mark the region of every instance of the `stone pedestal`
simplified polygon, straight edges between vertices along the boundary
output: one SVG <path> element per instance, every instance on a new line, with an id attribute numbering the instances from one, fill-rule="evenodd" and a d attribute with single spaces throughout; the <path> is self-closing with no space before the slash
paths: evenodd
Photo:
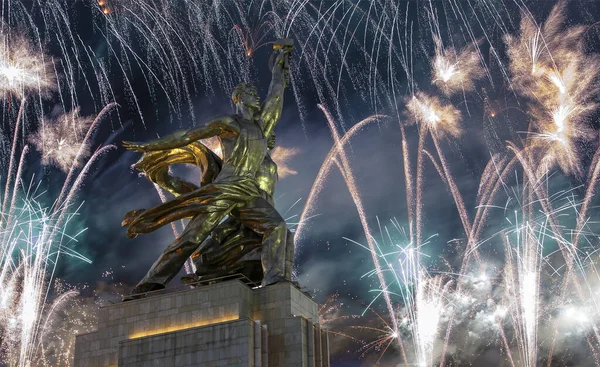
<path id="1" fill-rule="evenodd" d="M 282 283 L 262 288 L 252 289 L 238 280 L 234 280 L 172 293 L 154 295 L 147 298 L 108 306 L 100 309 L 98 331 L 76 336 L 75 367 L 135 367 L 158 366 L 165 367 L 178 366 L 219 367 L 223 366 L 250 367 L 329 367 L 328 339 L 327 332 L 319 328 L 317 304 L 290 283 Z"/>

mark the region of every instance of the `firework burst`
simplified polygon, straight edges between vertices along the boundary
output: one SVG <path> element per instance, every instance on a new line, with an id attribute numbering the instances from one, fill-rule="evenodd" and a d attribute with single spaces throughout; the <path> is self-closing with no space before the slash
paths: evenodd
<path id="1" fill-rule="evenodd" d="M 290 167 L 290 162 L 299 152 L 299 148 L 289 148 L 277 146 L 270 153 L 273 160 L 277 165 L 277 171 L 279 178 L 284 178 L 289 176 L 296 175 L 298 172 Z"/>
<path id="2" fill-rule="evenodd" d="M 510 241 L 506 238 L 506 258 L 505 283 L 513 322 L 520 348 L 522 362 L 524 366 L 536 366 L 538 351 L 538 325 L 541 303 L 539 296 L 540 291 L 542 255 L 541 251 L 542 245 L 536 229 L 531 227 L 537 223 L 528 223 L 516 230 L 517 244 L 511 246 Z"/>
<path id="3" fill-rule="evenodd" d="M 586 28 L 582 26 L 565 27 L 565 2 L 561 1 L 553 9 L 549 17 L 541 27 L 536 24 L 529 14 L 522 14 L 519 36 L 505 36 L 505 42 L 508 48 L 509 64 L 513 84 L 517 92 L 529 99 L 529 112 L 537 131 L 533 133 L 532 144 L 539 147 L 542 152 L 539 159 L 541 166 L 540 174 L 546 174 L 555 164 L 566 173 L 581 176 L 581 144 L 591 141 L 597 135 L 589 126 L 587 119 L 596 108 L 595 97 L 599 92 L 598 79 L 600 72 L 600 58 L 596 55 L 585 54 L 582 39 Z"/>
<path id="4" fill-rule="evenodd" d="M 37 52 L 28 39 L 12 34 L 10 37 L 5 34 L 0 34 L 0 38 L 2 41 L 0 48 L 0 91 L 5 94 L 14 95 L 18 97 L 22 97 L 29 92 L 39 93 L 53 88 L 55 84 L 51 66 L 49 63 L 49 58 L 39 51 Z"/>
<path id="5" fill-rule="evenodd" d="M 58 129 L 50 124 L 51 132 L 45 137 L 40 137 L 40 133 L 30 139 L 53 145 L 61 134 L 73 134 L 73 129 L 88 129 L 82 131 L 83 140 L 74 143 L 65 136 L 69 144 L 76 144 L 69 153 L 59 152 L 57 160 L 69 168 L 69 175 L 65 181 L 59 197 L 50 207 L 42 204 L 43 195 L 37 193 L 41 182 L 24 187 L 23 166 L 29 150 L 27 145 L 23 146 L 16 171 L 12 169 L 17 158 L 17 147 L 29 139 L 22 137 L 17 123 L 11 149 L 7 173 L 3 175 L 5 187 L 0 225 L 0 360 L 12 366 L 26 367 L 49 360 L 47 339 L 55 331 L 51 328 L 55 314 L 63 309 L 78 292 L 72 290 L 62 291 L 52 285 L 56 267 L 60 257 L 66 256 L 90 263 L 89 259 L 77 252 L 72 247 L 80 233 L 68 234 L 69 223 L 77 215 L 79 208 L 73 205 L 74 198 L 93 164 L 108 151 L 115 147 L 110 145 L 103 147 L 93 154 L 82 169 L 78 170 L 77 160 L 81 155 L 83 141 L 88 140 L 93 134 L 93 120 L 75 126 L 73 119 L 79 119 L 76 111 L 61 117 Z M 54 349 L 52 360 L 69 363 L 70 348 L 58 351 Z M 108 106 L 97 116 L 96 121 L 112 106 Z M 23 109 L 23 104 L 17 122 Z"/>
<path id="6" fill-rule="evenodd" d="M 598 56 L 586 54 L 581 44 L 582 27 L 565 27 L 565 6 L 561 1 L 553 10 L 542 27 L 533 22 L 530 12 L 523 12 L 519 36 L 505 36 L 509 61 L 507 76 L 514 91 L 528 101 L 527 116 L 531 118 L 523 149 L 518 149 L 514 143 L 509 143 L 509 154 L 502 157 L 494 155 L 483 173 L 477 195 L 477 207 L 472 221 L 449 169 L 439 137 L 460 137 L 462 113 L 457 108 L 423 92 L 416 92 L 406 100 L 407 118 L 419 124 L 419 144 L 415 185 L 409 158 L 405 157 L 407 178 L 407 203 L 411 203 L 412 187 L 416 192 L 415 206 L 409 209 L 408 217 L 417 219 L 415 248 L 419 249 L 423 242 L 420 238 L 423 157 L 428 156 L 452 194 L 464 226 L 467 246 L 462 258 L 455 289 L 450 285 L 454 282 L 430 275 L 414 250 L 400 251 L 401 264 L 411 271 L 395 269 L 386 257 L 398 257 L 398 251 L 384 256 L 378 246 L 363 246 L 374 258 L 375 269 L 370 275 L 385 273 L 397 275 L 394 282 L 383 282 L 377 292 L 392 292 L 391 287 L 397 285 L 393 295 L 403 295 L 389 307 L 390 328 L 375 330 L 380 337 L 372 343 L 383 349 L 394 339 L 413 340 L 415 356 L 408 355 L 398 342 L 405 364 L 431 365 L 438 362 L 443 365 L 457 325 L 476 328 L 475 334 L 489 333 L 501 341 L 506 358 L 512 366 L 532 366 L 552 363 L 553 347 L 545 360 L 540 353 L 554 338 L 542 340 L 540 332 L 548 332 L 552 325 L 540 325 L 541 316 L 551 314 L 554 307 L 562 310 L 558 319 L 574 318 L 574 308 L 584 313 L 576 320 L 580 324 L 593 324 L 593 312 L 585 299 L 591 288 L 588 277 L 582 275 L 580 253 L 576 251 L 579 233 L 590 241 L 590 231 L 583 235 L 590 201 L 598 178 L 598 157 L 594 157 L 589 173 L 585 198 L 582 203 L 563 205 L 556 209 L 556 203 L 565 198 L 565 191 L 551 193 L 549 175 L 555 167 L 566 174 L 581 174 L 581 146 L 598 133 L 589 128 L 587 119 L 595 110 L 598 91 Z M 470 269 L 478 268 L 484 275 L 489 263 L 476 252 L 484 243 L 504 243 L 504 265 L 487 292 L 476 299 L 466 285 Z M 450 48 L 443 50 L 438 40 L 436 56 L 432 62 L 434 83 L 448 96 L 459 90 L 473 90 L 475 84 L 456 83 L 454 88 L 443 84 L 460 79 L 458 53 Z M 566 283 L 573 281 L 577 306 L 566 306 L 562 290 L 554 293 L 550 303 L 542 295 L 542 289 L 550 277 L 546 273 L 564 275 Z M 510 219 L 508 228 L 486 227 L 489 210 L 495 207 L 506 213 L 511 207 L 519 217 Z M 598 334 L 592 325 L 585 339 L 593 355 L 598 355 Z M 475 42 L 466 48 L 474 65 L 480 65 Z M 524 177 L 511 186 L 506 180 L 508 175 L 517 173 L 519 163 Z M 575 209 L 575 235 L 566 219 L 566 209 Z M 446 322 L 443 352 L 436 354 L 434 345 L 442 338 L 440 331 Z M 426 137 L 430 131 L 438 158 L 426 150 Z M 504 205 L 494 206 L 499 194 L 503 189 L 509 199 Z M 486 70 L 482 67 L 469 80 L 480 80 Z M 460 312 L 462 302 L 479 312 Z M 569 230 L 575 238 L 574 244 L 564 239 Z M 403 154 L 409 153 L 403 130 Z M 419 319 L 419 309 L 426 310 L 427 319 Z M 408 334 L 402 336 L 403 325 L 411 325 Z M 405 308 L 404 314 L 396 312 L 397 305 Z M 481 234 L 491 230 L 490 236 L 482 240 Z M 553 246 L 561 251 L 550 252 L 548 248 Z M 374 241 L 370 233 L 365 233 L 370 242 Z M 476 262 L 471 261 L 471 254 L 476 254 Z M 556 260 L 560 252 L 563 260 Z"/>
<path id="7" fill-rule="evenodd" d="M 48 302 L 49 285 L 47 279 L 53 272 L 53 264 L 56 260 L 58 244 L 53 243 L 51 234 L 55 231 L 51 223 L 57 219 L 52 217 L 51 212 L 33 200 L 25 200 L 23 206 L 13 211 L 17 218 L 11 218 L 12 226 L 2 230 L 3 246 L 2 251 L 0 281 L 2 285 L 0 319 L 0 350 L 5 361 L 12 366 L 28 366 L 39 357 L 39 344 L 44 336 L 44 319 L 53 316 L 51 311 L 59 306 L 73 294 L 67 293 L 53 302 Z"/>
<path id="8" fill-rule="evenodd" d="M 434 37 L 436 47 L 436 51 L 432 66 L 433 82 L 446 95 L 452 95 L 458 92 L 472 92 L 475 87 L 475 82 L 485 76 L 485 71 L 481 63 L 480 57 L 474 45 L 470 44 L 458 52 L 453 47 L 444 48 L 438 38 Z"/>
<path id="9" fill-rule="evenodd" d="M 416 95 L 407 100 L 406 107 L 412 121 L 415 121 L 421 124 L 423 129 L 431 131 L 442 136 L 446 135 L 454 137 L 460 136 L 461 132 L 460 123 L 461 113 L 458 109 L 451 105 L 443 104 L 440 99 L 434 96 L 429 96 L 424 93 L 418 92 Z"/>
<path id="10" fill-rule="evenodd" d="M 66 172 L 73 167 L 80 167 L 84 160 L 89 157 L 89 149 L 84 140 L 85 135 L 94 121 L 94 117 L 81 117 L 79 114 L 79 109 L 76 109 L 69 113 L 62 114 L 53 121 L 46 121 L 42 126 L 38 132 L 31 137 L 31 141 L 42 154 L 42 163 L 45 165 L 54 165 L 63 171 Z"/>

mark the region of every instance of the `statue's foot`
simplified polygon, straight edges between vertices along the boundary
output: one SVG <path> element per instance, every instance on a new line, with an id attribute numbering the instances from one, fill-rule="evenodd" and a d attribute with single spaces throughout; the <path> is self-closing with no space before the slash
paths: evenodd
<path id="1" fill-rule="evenodd" d="M 196 277 L 196 274 L 187 274 L 183 276 L 180 279 L 181 282 L 186 285 L 190 285 L 198 282 L 199 279 L 197 275 Z"/>
<path id="2" fill-rule="evenodd" d="M 196 287 L 209 285 L 216 284 L 223 279 L 218 279 L 220 276 L 230 274 L 228 273 L 220 274 L 216 273 L 208 274 L 197 275 L 199 274 L 188 274 L 185 276 L 181 277 L 181 281 L 187 285 L 192 285 L 190 286 Z"/>
<path id="3" fill-rule="evenodd" d="M 127 232 L 126 235 L 127 238 L 129 239 L 133 239 L 137 237 L 137 234 L 133 233 L 131 233 Z"/>
<path id="4" fill-rule="evenodd" d="M 145 298 L 149 292 L 160 290 L 165 288 L 164 284 L 157 283 L 142 283 L 135 287 L 132 291 L 130 295 L 123 297 L 122 301 L 125 302 L 133 300 Z"/>
<path id="5" fill-rule="evenodd" d="M 135 209 L 137 210 L 128 211 L 130 212 L 126 213 L 121 223 L 122 227 L 126 227 L 130 225 L 142 212 L 147 211 L 144 209 Z"/>

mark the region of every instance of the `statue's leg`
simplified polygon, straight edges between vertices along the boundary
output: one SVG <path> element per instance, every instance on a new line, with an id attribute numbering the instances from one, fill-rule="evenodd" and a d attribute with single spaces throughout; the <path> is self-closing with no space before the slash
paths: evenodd
<path id="1" fill-rule="evenodd" d="M 196 270 L 196 275 L 201 276 L 206 276 L 206 274 L 214 273 L 218 265 L 213 263 L 207 258 L 207 254 L 214 251 L 219 251 L 221 245 L 229 235 L 242 229 L 239 221 L 231 217 L 222 222 L 211 232 L 210 236 L 205 239 L 191 256 L 191 258 L 194 263 Z"/>
<path id="2" fill-rule="evenodd" d="M 207 259 L 203 259 L 203 254 L 216 248 L 221 244 L 231 235 L 241 230 L 241 224 L 238 219 L 229 216 L 227 219 L 218 224 L 218 226 L 212 231 L 210 235 L 198 248 L 192 255 L 191 257 L 197 267 L 202 267 L 205 260 Z"/>
<path id="3" fill-rule="evenodd" d="M 207 264 L 206 261 L 202 255 L 207 250 L 219 245 L 219 243 L 213 235 L 214 231 L 211 235 L 204 240 L 196 251 L 191 255 L 191 259 L 194 264 L 195 269 L 195 274 L 199 276 L 204 275 L 213 271 L 214 271 L 214 267 L 211 266 L 211 264 Z M 215 229 L 218 230 L 219 226 Z"/>
<path id="4" fill-rule="evenodd" d="M 276 283 L 283 280 L 292 280 L 286 277 L 286 251 L 287 229 L 285 221 L 273 206 L 266 200 L 262 198 L 257 198 L 242 208 L 235 211 L 233 215 L 239 217 L 240 221 L 250 229 L 263 236 L 263 242 L 261 256 L 261 260 L 263 268 L 263 286 Z"/>
<path id="5" fill-rule="evenodd" d="M 185 262 L 210 233 L 228 213 L 231 209 L 220 209 L 222 210 L 209 211 L 196 215 L 188 224 L 182 234 L 173 242 L 168 246 L 137 286 L 133 293 L 139 293 L 144 291 L 149 288 L 161 289 L 180 271 Z M 232 208 L 232 205 L 227 205 L 226 208 Z M 221 201 L 220 204 L 225 204 Z"/>

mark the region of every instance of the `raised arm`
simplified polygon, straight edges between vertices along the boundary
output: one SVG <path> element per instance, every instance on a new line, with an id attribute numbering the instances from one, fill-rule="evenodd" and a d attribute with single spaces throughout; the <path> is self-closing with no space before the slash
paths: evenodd
<path id="1" fill-rule="evenodd" d="M 176 132 L 160 139 L 145 143 L 137 143 L 124 141 L 123 145 L 126 149 L 142 152 L 158 151 L 183 147 L 195 141 L 215 136 L 223 136 L 221 137 L 236 135 L 239 131 L 239 127 L 231 117 L 225 116 L 213 120 L 209 122 L 204 126 Z"/>
<path id="2" fill-rule="evenodd" d="M 287 82 L 289 70 L 289 64 L 290 50 L 284 49 L 276 57 L 272 70 L 272 78 L 267 97 L 261 109 L 261 118 L 263 125 L 263 133 L 268 137 L 272 132 L 275 126 L 281 117 L 285 87 L 287 86 Z"/>

